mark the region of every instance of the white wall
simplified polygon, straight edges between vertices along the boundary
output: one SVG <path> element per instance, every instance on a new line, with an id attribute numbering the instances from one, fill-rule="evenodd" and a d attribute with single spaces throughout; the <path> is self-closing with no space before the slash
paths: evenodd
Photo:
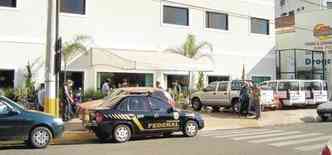
<path id="1" fill-rule="evenodd" d="M 186 5 L 162 2 L 158 0 L 141 0 L 139 1 L 127 0 L 116 1 L 112 0 L 86 0 L 86 15 L 77 15 L 61 13 L 60 22 L 60 28 L 64 41 L 71 39 L 78 34 L 90 35 L 94 41 L 93 47 L 128 49 L 155 50 L 163 50 L 167 48 L 171 48 L 180 47 L 189 33 L 196 35 L 199 41 L 207 41 L 214 45 L 214 50 L 213 55 L 216 62 L 216 69 L 214 73 L 208 73 L 215 75 L 229 75 L 233 78 L 239 78 L 241 74 L 242 64 L 246 64 L 246 70 L 251 74 L 274 74 L 274 62 L 270 61 L 266 61 L 260 66 L 256 66 L 263 60 L 271 60 L 264 57 L 273 50 L 275 45 L 274 22 L 274 0 L 207 0 L 201 1 L 173 0 Z M 44 58 L 45 49 L 46 27 L 46 1 L 42 0 L 34 0 L 34 4 L 26 0 L 18 0 L 18 8 L 12 9 L 0 8 L 0 19 L 2 19 L 2 27 L 0 30 L 0 52 L 6 54 L 0 58 L 0 68 L 23 68 L 24 64 L 29 60 L 33 61 L 40 57 Z M 162 24 L 162 4 L 189 7 L 190 11 L 190 27 Z M 229 13 L 229 31 L 215 30 L 205 28 L 205 11 L 214 11 Z M 250 33 L 250 17 L 270 19 L 270 35 L 262 35 Z M 17 43 L 18 40 L 23 43 Z M 39 76 L 43 76 L 42 72 Z"/>

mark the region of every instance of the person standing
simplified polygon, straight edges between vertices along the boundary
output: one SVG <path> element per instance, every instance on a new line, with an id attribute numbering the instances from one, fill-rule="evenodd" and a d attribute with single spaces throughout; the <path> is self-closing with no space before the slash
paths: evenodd
<path id="1" fill-rule="evenodd" d="M 240 115 L 242 116 L 246 116 L 248 115 L 249 101 L 249 89 L 247 83 L 244 83 L 240 91 L 240 104 L 241 102 L 240 111 Z"/>
<path id="2" fill-rule="evenodd" d="M 260 101 L 261 93 L 260 88 L 255 85 L 254 86 L 252 91 L 253 101 L 253 102 L 255 106 L 256 117 L 254 118 L 259 119 L 261 116 L 261 106 Z"/>
<path id="3" fill-rule="evenodd" d="M 110 83 L 109 85 L 110 81 L 108 78 L 103 84 L 102 87 L 102 93 L 105 97 L 106 96 L 109 94 L 110 90 Z"/>
<path id="4" fill-rule="evenodd" d="M 46 90 L 45 89 L 45 84 L 40 84 L 40 86 L 37 93 L 37 99 L 36 110 L 43 111 L 44 107 L 44 102 Z"/>
<path id="5" fill-rule="evenodd" d="M 72 104 L 74 103 L 72 92 L 72 88 L 71 90 L 72 85 L 72 81 L 70 80 L 68 80 L 68 81 L 64 83 L 64 97 L 63 101 L 64 107 L 63 105 L 64 109 L 64 116 L 63 120 L 66 121 L 70 120 L 73 114 L 72 108 Z"/>

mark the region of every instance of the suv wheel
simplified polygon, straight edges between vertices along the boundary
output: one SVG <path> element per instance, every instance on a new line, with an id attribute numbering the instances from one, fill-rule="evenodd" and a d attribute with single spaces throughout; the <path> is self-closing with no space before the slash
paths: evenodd
<path id="1" fill-rule="evenodd" d="M 327 121 L 328 119 L 328 117 L 321 115 L 320 117 L 323 122 Z"/>
<path id="2" fill-rule="evenodd" d="M 129 140 L 131 137 L 131 128 L 130 130 L 129 126 L 121 124 L 121 125 L 116 126 L 113 132 L 113 136 L 115 141 L 119 143 L 123 143 L 129 141 Z"/>
<path id="3" fill-rule="evenodd" d="M 28 144 L 32 146 L 34 148 L 45 148 L 52 140 L 52 134 L 50 130 L 46 127 L 35 127 L 31 132 L 29 138 L 29 142 Z"/>
<path id="4" fill-rule="evenodd" d="M 202 107 L 202 105 L 199 99 L 196 98 L 192 100 L 192 106 L 195 111 L 200 111 Z"/>
<path id="5" fill-rule="evenodd" d="M 194 121 L 189 120 L 191 121 L 187 121 L 183 131 L 184 135 L 188 137 L 195 137 L 197 135 L 198 131 L 198 124 Z"/>
<path id="6" fill-rule="evenodd" d="M 241 109 L 239 100 L 233 100 L 232 103 L 232 108 L 233 112 L 238 113 L 240 112 L 240 107 Z"/>
<path id="7" fill-rule="evenodd" d="M 220 107 L 218 106 L 213 106 L 213 111 L 215 112 L 219 112 L 220 111 Z"/>

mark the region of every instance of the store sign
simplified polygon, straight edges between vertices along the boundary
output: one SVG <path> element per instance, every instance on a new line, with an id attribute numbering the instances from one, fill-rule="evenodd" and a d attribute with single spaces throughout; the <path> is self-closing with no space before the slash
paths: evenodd
<path id="1" fill-rule="evenodd" d="M 328 40 L 328 39 L 332 38 L 332 27 L 328 25 L 322 24 L 318 24 L 314 27 L 313 32 L 315 37 L 322 41 L 324 40 Z"/>
<path id="2" fill-rule="evenodd" d="M 332 60 L 330 59 L 323 59 L 325 60 L 319 59 L 312 59 L 309 58 L 305 59 L 305 65 L 320 65 L 325 64 L 323 65 L 331 64 L 332 62 Z"/>

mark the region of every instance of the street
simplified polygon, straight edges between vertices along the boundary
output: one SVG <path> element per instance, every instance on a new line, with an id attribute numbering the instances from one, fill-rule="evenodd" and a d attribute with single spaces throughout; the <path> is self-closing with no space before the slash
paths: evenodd
<path id="1" fill-rule="evenodd" d="M 150 138 L 141 138 L 122 144 L 116 144 L 111 142 L 107 143 L 99 143 L 96 139 L 82 144 L 51 145 L 46 149 L 39 150 L 26 148 L 23 144 L 19 144 L 9 143 L 0 147 L 0 155 L 31 155 L 46 154 L 50 155 L 69 154 L 73 155 L 77 154 L 82 155 L 88 155 L 92 154 L 99 155 L 106 154 L 129 155 L 143 154 L 162 155 L 167 155 L 171 154 L 176 155 L 191 154 L 195 154 L 199 155 L 203 154 L 214 155 L 243 155 L 247 154 L 266 155 L 266 154 L 273 155 L 310 155 L 319 154 L 322 147 L 332 135 L 331 131 L 332 127 L 332 123 L 309 123 L 276 127 L 254 128 L 204 131 L 200 132 L 198 136 L 194 138 L 185 138 L 176 133 L 175 135 L 169 138 L 162 138 L 158 137 Z"/>

